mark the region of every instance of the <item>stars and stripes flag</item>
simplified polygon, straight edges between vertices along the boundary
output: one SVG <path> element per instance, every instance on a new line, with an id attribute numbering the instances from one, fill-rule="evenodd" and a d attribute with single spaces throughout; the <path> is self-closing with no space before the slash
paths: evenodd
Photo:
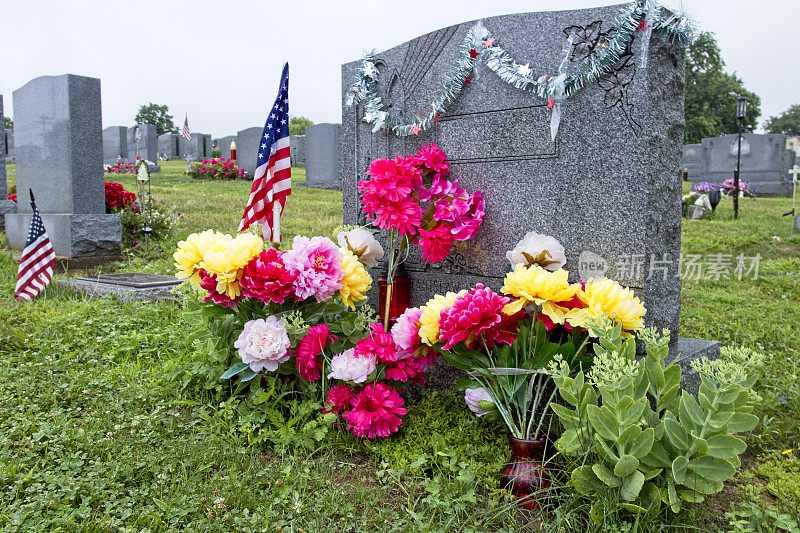
<path id="1" fill-rule="evenodd" d="M 187 141 L 191 141 L 191 134 L 188 123 L 188 113 L 185 117 L 185 121 L 183 127 L 181 131 L 181 136 L 187 140 Z"/>
<path id="2" fill-rule="evenodd" d="M 30 300 L 39 294 L 50 282 L 53 272 L 52 267 L 56 260 L 56 256 L 38 211 L 36 207 L 32 190 L 29 189 L 32 209 L 32 219 L 25 246 L 20 259 L 17 282 L 14 295 L 21 300 Z"/>
<path id="3" fill-rule="evenodd" d="M 242 231 L 254 223 L 261 223 L 263 238 L 270 242 L 280 242 L 281 238 L 280 220 L 287 198 L 291 192 L 291 173 L 289 131 L 288 98 L 289 67 L 287 62 L 283 69 L 278 95 L 266 121 L 257 156 L 256 168 L 250 195 L 238 231 Z"/>

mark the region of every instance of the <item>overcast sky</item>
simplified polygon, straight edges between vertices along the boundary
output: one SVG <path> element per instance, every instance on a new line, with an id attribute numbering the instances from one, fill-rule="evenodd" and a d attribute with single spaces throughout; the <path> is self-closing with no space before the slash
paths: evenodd
<path id="1" fill-rule="evenodd" d="M 5 2 L 2 8 L 2 59 L 0 63 L 0 94 L 4 95 L 6 115 L 14 116 L 11 92 L 37 76 L 70 73 L 101 78 L 103 126 L 131 125 L 139 105 L 148 102 L 167 104 L 178 125 L 188 112 L 191 129 L 218 137 L 264 123 L 265 112 L 275 98 L 282 62 L 290 61 L 290 113 L 320 122 L 339 122 L 341 117 L 340 64 L 360 58 L 367 48 L 382 50 L 441 27 L 489 16 L 517 12 L 581 8 L 618 3 L 588 0 L 513 0 L 501 1 L 437 0 L 259 1 L 95 0 L 51 1 L 24 0 Z M 738 73 L 747 88 L 762 96 L 762 120 L 800 102 L 800 74 L 796 61 L 800 0 L 684 0 L 684 6 L 703 30 L 715 32 L 729 71 Z M 664 0 L 665 5 L 680 6 L 680 0 Z"/>

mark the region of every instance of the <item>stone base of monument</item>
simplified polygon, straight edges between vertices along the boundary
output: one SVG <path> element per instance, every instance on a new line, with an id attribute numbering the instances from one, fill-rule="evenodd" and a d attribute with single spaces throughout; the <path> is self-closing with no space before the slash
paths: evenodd
<path id="1" fill-rule="evenodd" d="M 341 191 L 342 187 L 341 182 L 337 180 L 332 182 L 311 182 L 307 180 L 306 182 L 299 182 L 294 185 L 301 187 L 316 188 L 331 190 L 336 190 Z"/>
<path id="2" fill-rule="evenodd" d="M 92 277 L 78 277 L 65 280 L 58 280 L 58 286 L 80 293 L 89 298 L 96 298 L 111 297 L 121 302 L 168 300 L 177 301 L 181 299 L 171 293 L 172 289 L 184 281 L 173 276 L 141 273 L 116 273 L 114 274 L 104 274 Z"/>
<path id="3" fill-rule="evenodd" d="M 3 215 L 16 213 L 17 207 L 17 203 L 12 200 L 0 200 L 0 228 L 5 227 L 5 216 Z"/>
<path id="4" fill-rule="evenodd" d="M 151 164 L 147 166 L 150 173 L 156 173 L 161 172 L 161 167 L 157 164 Z"/>
<path id="5" fill-rule="evenodd" d="M 84 258 L 111 257 L 120 257 L 122 230 L 119 214 L 56 214 L 42 213 L 41 217 L 55 252 L 57 256 L 72 260 Z M 5 214 L 6 235 L 8 246 L 17 250 L 23 249 L 31 223 L 31 213 Z"/>

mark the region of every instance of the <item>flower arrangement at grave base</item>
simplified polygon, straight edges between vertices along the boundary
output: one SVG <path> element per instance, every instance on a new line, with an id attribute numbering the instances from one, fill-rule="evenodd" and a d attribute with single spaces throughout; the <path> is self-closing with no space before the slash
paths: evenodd
<path id="1" fill-rule="evenodd" d="M 7 196 L 7 200 L 11 200 L 12 201 L 17 202 L 17 197 L 16 193 L 8 193 Z"/>
<path id="2" fill-rule="evenodd" d="M 244 176 L 244 169 L 239 169 L 235 160 L 226 158 L 217 157 L 212 159 L 206 160 L 193 164 L 186 173 L 193 178 L 201 179 L 224 180 L 232 180 Z"/>
<path id="3" fill-rule="evenodd" d="M 142 238 L 140 234 L 141 229 L 144 225 L 139 202 L 135 193 L 126 190 L 120 183 L 112 182 L 105 182 L 105 201 L 107 213 L 119 213 L 122 226 L 122 242 L 125 247 L 131 249 L 136 249 L 140 247 Z M 165 238 L 173 233 L 182 213 L 173 210 L 162 201 L 153 200 L 146 224 L 153 230 L 147 238 L 156 240 Z"/>
<path id="4" fill-rule="evenodd" d="M 118 157 L 118 158 L 114 164 L 105 166 L 104 171 L 107 173 L 126 174 L 133 173 L 136 171 L 134 163 L 127 161 L 123 160 L 122 157 Z"/>
<path id="5" fill-rule="evenodd" d="M 501 418 L 508 428 L 514 460 L 504 473 L 503 481 L 511 484 L 513 494 L 524 496 L 549 485 L 542 468 L 554 429 L 549 409 L 555 394 L 551 365 L 556 359 L 567 362 L 574 371 L 591 366 L 594 344 L 592 332 L 585 327 L 599 316 L 617 323 L 627 336 L 642 328 L 645 308 L 631 290 L 610 279 L 600 278 L 574 283 L 568 282 L 569 272 L 563 268 L 565 261 L 564 248 L 555 238 L 530 232 L 507 255 L 513 270 L 506 275 L 503 286 L 498 293 L 480 284 L 469 290 L 435 296 L 419 310 L 418 328 L 421 342 L 439 353 L 454 367 L 468 373 L 456 386 L 465 390 L 466 405 L 478 416 Z M 520 457 L 521 450 L 533 450 L 538 456 Z M 525 504 L 531 508 L 537 504 L 528 499 Z"/>
<path id="6" fill-rule="evenodd" d="M 412 325 L 405 323 L 388 332 L 376 320 L 372 309 L 363 304 L 373 281 L 367 267 L 376 265 L 384 250 L 370 232 L 361 227 L 338 234 L 339 246 L 328 238 L 295 236 L 290 249 L 283 251 L 264 246 L 260 237 L 244 232 L 234 237 L 210 230 L 190 236 L 179 244 L 174 256 L 179 277 L 185 277 L 206 296 L 193 307 L 204 319 L 211 333 L 211 342 L 221 348 L 225 369 L 217 378 L 238 380 L 238 387 L 246 387 L 267 377 L 278 377 L 304 398 L 316 395 L 328 417 L 341 419 L 355 436 L 370 439 L 387 436 L 397 431 L 406 412 L 400 392 L 406 383 L 423 383 L 423 375 L 437 355 L 426 348 L 412 349 L 407 342 L 410 334 L 417 335 Z"/>
<path id="7" fill-rule="evenodd" d="M 479 229 L 485 216 L 485 203 L 481 191 L 470 194 L 458 185 L 457 180 L 449 180 L 449 165 L 446 154 L 433 143 L 421 146 L 415 155 L 398 156 L 394 159 L 379 159 L 371 162 L 366 173 L 369 177 L 358 183 L 364 213 L 373 218 L 372 224 L 388 233 L 388 245 L 385 306 L 382 310 L 384 329 L 388 330 L 390 322 L 390 311 L 395 278 L 399 267 L 407 259 L 411 245 L 420 245 L 424 259 L 430 263 L 440 262 L 446 258 L 456 241 L 465 241 L 475 236 Z"/>
<path id="8" fill-rule="evenodd" d="M 104 182 L 106 213 L 115 213 L 127 208 L 133 209 L 136 204 L 136 194 L 132 192 L 127 191 L 122 184 L 115 182 Z"/>
<path id="9" fill-rule="evenodd" d="M 745 197 L 756 198 L 756 194 L 754 190 L 750 188 L 750 183 L 742 180 L 739 180 L 739 197 Z M 725 196 L 733 196 L 735 192 L 734 178 L 729 178 L 724 181 L 720 189 Z"/>

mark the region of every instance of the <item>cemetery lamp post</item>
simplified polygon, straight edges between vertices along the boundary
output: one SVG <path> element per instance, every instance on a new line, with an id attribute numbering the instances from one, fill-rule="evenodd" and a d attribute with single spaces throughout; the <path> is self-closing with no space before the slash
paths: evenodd
<path id="1" fill-rule="evenodd" d="M 746 116 L 747 100 L 745 96 L 738 96 L 737 101 L 736 116 L 738 120 L 738 138 L 737 161 L 736 171 L 734 177 L 734 196 L 733 200 L 734 210 L 734 219 L 738 219 L 738 208 L 740 176 L 741 154 L 741 144 L 743 122 Z"/>

